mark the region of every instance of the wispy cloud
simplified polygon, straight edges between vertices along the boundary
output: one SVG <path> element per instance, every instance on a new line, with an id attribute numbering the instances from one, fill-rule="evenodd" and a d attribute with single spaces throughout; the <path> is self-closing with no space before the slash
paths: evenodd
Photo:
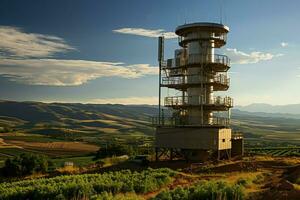
<path id="1" fill-rule="evenodd" d="M 228 48 L 225 50 L 225 54 L 230 57 L 232 64 L 246 64 L 257 63 L 261 61 L 265 61 L 273 59 L 275 57 L 283 56 L 283 54 L 278 54 L 274 55 L 274 54 L 256 51 L 255 51 L 248 53 L 243 52 L 238 50 L 234 48 Z"/>
<path id="2" fill-rule="evenodd" d="M 8 78 L 9 80 L 26 84 L 35 85 L 69 86 L 81 85 L 90 80 L 103 77 L 118 77 L 130 79 L 139 78 L 146 75 L 153 75 L 158 73 L 158 68 L 147 64 L 140 64 L 128 65 L 118 62 L 104 62 L 81 60 L 71 60 L 49 59 L 0 59 L 0 75 Z"/>
<path id="3" fill-rule="evenodd" d="M 156 105 L 158 102 L 158 98 L 156 97 L 125 97 L 123 98 L 107 98 L 93 99 L 90 101 L 88 102 L 92 103 L 105 104 L 111 103 L 109 104 L 117 104 L 134 105 L 145 104 L 152 105 Z"/>
<path id="4" fill-rule="evenodd" d="M 103 77 L 118 77 L 131 79 L 158 73 L 158 68 L 147 64 L 137 64 L 127 65 L 121 62 L 107 62 L 83 60 L 66 60 L 52 58 L 57 53 L 63 53 L 76 49 L 69 45 L 61 38 L 55 36 L 45 35 L 34 33 L 26 33 L 20 28 L 4 26 L 0 26 L 0 57 L 0 76 L 8 78 L 9 80 L 25 84 L 36 85 L 67 86 L 73 86 L 83 84 L 90 80 Z"/>
<path id="5" fill-rule="evenodd" d="M 4 26 L 0 26 L 0 53 L 2 56 L 25 57 L 29 58 L 38 57 L 50 57 L 57 53 L 61 53 L 66 52 L 72 50 L 76 49 L 67 44 L 62 38 L 54 36 L 32 33 L 26 33 L 21 29 L 16 27 Z"/>
<path id="6" fill-rule="evenodd" d="M 289 44 L 286 42 L 282 42 L 280 43 L 281 47 L 287 47 Z"/>
<path id="7" fill-rule="evenodd" d="M 112 31 L 116 33 L 127 34 L 141 36 L 154 38 L 157 37 L 164 35 L 164 36 L 166 39 L 170 39 L 177 38 L 177 35 L 173 32 L 168 32 L 163 29 L 152 29 L 134 28 L 123 28 L 119 29 L 116 29 Z"/>

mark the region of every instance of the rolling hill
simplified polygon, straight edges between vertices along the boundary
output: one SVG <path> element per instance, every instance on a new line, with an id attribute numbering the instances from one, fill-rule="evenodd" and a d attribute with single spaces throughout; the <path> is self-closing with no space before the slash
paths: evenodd
<path id="1" fill-rule="evenodd" d="M 298 116 L 299 119 L 300 117 L 300 104 L 296 104 L 280 105 L 273 105 L 262 103 L 255 103 L 245 106 L 235 106 L 235 108 L 243 111 L 254 112 L 275 113 L 278 114 L 289 114 Z"/>
<path id="2" fill-rule="evenodd" d="M 150 120 L 151 116 L 157 115 L 158 111 L 156 106 L 140 105 L 99 104 L 52 103 L 26 102 L 0 101 L 0 127 L 0 131 L 13 133 L 19 135 L 21 134 L 31 136 L 40 135 L 63 140 L 75 140 L 95 143 L 99 143 L 112 138 L 116 138 L 122 140 L 141 140 L 145 137 L 152 137 L 154 134 L 154 129 L 151 125 Z M 232 114 L 232 126 L 234 130 L 243 132 L 248 142 L 252 142 L 259 145 L 263 142 L 300 144 L 300 117 L 296 114 L 254 112 L 242 111 L 238 109 L 233 109 Z M 5 135 L 6 140 L 13 136 Z"/>

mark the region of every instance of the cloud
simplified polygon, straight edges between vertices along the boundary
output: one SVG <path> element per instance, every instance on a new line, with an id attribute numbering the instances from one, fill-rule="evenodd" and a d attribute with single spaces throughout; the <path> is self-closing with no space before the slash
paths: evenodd
<path id="1" fill-rule="evenodd" d="M 26 33 L 21 29 L 16 27 L 0 26 L 0 57 L 0 76 L 8 78 L 11 81 L 32 85 L 70 86 L 80 85 L 97 78 L 105 77 L 138 78 L 147 75 L 157 74 L 159 69 L 148 64 L 137 64 L 129 65 L 119 62 L 106 62 L 83 60 L 67 60 L 50 58 L 57 53 L 64 53 L 75 49 L 66 43 L 62 38 L 54 36 L 31 33 Z"/>
<path id="2" fill-rule="evenodd" d="M 117 104 L 134 105 L 143 104 L 154 105 L 158 104 L 158 97 L 126 97 L 122 98 L 106 98 L 94 99 L 88 102 L 92 103 L 103 104 L 109 104 L 107 103 L 113 104 Z"/>
<path id="3" fill-rule="evenodd" d="M 127 34 L 141 36 L 155 38 L 164 35 L 165 39 L 171 39 L 179 37 L 173 32 L 167 32 L 163 29 L 152 29 L 134 28 L 120 28 L 122 29 L 117 29 L 112 31 L 116 33 Z"/>
<path id="4" fill-rule="evenodd" d="M 50 59 L 9 59 L 0 59 L 0 76 L 6 77 L 11 81 L 27 84 L 34 85 L 68 86 L 80 85 L 85 83 L 90 80 L 103 77 L 118 77 L 130 79 L 139 78 L 146 75 L 154 75 L 158 73 L 158 67 L 151 66 L 148 64 L 138 64 L 128 65 L 118 62 L 104 62 L 81 60 L 72 60 Z"/>
<path id="5" fill-rule="evenodd" d="M 269 53 L 260 52 L 256 51 L 248 53 L 243 52 L 238 50 L 234 48 L 228 48 L 225 50 L 225 54 L 231 59 L 231 63 L 234 64 L 248 64 L 257 63 L 261 61 L 264 61 L 273 59 L 275 57 L 283 56 L 283 54 L 276 54 L 276 55 Z"/>
<path id="6" fill-rule="evenodd" d="M 280 43 L 281 47 L 287 47 L 289 44 L 285 42 L 282 42 Z"/>
<path id="7" fill-rule="evenodd" d="M 7 57 L 11 56 L 14 57 L 23 57 L 31 58 L 50 57 L 57 53 L 63 53 L 71 50 L 75 50 L 75 48 L 68 45 L 62 38 L 54 36 L 32 33 L 26 33 L 21 29 L 16 27 L 4 26 L 0 26 L 0 55 Z"/>

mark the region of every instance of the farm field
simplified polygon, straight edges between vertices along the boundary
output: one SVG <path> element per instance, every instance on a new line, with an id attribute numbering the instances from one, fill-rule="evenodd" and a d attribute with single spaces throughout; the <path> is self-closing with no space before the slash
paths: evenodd
<path id="1" fill-rule="evenodd" d="M 264 155 L 279 156 L 283 157 L 286 156 L 300 156 L 300 147 L 271 147 L 269 148 L 252 148 L 246 149 L 246 152 L 252 154 Z"/>
<path id="2" fill-rule="evenodd" d="M 157 115 L 157 108 L 153 106 L 139 106 L 104 104 L 74 104 L 27 102 L 22 102 L 0 101 L 0 129 L 6 130 L 7 133 L 0 133 L 0 138 L 8 140 L 33 141 L 35 142 L 60 141 L 79 141 L 102 145 L 113 138 L 122 142 L 133 141 L 138 141 L 138 145 L 142 145 L 145 140 L 152 142 L 155 130 L 151 123 L 151 117 Z M 300 119 L 283 114 L 279 115 L 267 113 L 253 113 L 233 109 L 231 124 L 234 131 L 243 132 L 247 140 L 246 145 L 250 144 L 259 145 L 265 142 L 277 144 L 287 144 L 300 145 L 300 139 L 299 135 L 300 127 Z"/>
<path id="3" fill-rule="evenodd" d="M 36 199 L 57 199 L 65 198 L 70 199 L 74 198 L 79 199 L 153 199 L 157 200 L 172 199 L 181 199 L 185 200 L 194 199 L 199 199 L 200 196 L 211 199 L 217 199 L 222 196 L 227 196 L 227 199 L 251 199 L 255 200 L 266 199 L 298 199 L 300 192 L 299 184 L 296 179 L 300 176 L 299 159 L 295 157 L 285 158 L 278 158 L 266 156 L 257 156 L 253 157 L 246 157 L 242 160 L 234 161 L 225 161 L 213 165 L 209 163 L 195 167 L 191 169 L 188 163 L 184 162 L 180 165 L 182 167 L 172 169 L 162 168 L 156 169 L 140 168 L 138 172 L 120 169 L 119 171 L 77 175 L 68 175 L 49 178 L 45 178 L 26 180 L 0 184 L 0 199 L 15 199 L 16 196 L 20 199 L 30 198 L 33 194 Z M 214 194 L 214 198 L 210 197 Z"/>
<path id="4" fill-rule="evenodd" d="M 3 165 L 5 159 L 13 156 L 17 156 L 24 152 L 38 154 L 46 155 L 51 158 L 81 158 L 88 157 L 100 148 L 105 146 L 112 141 L 122 144 L 127 144 L 135 147 L 149 149 L 153 146 L 155 128 L 150 123 L 150 118 L 157 113 L 157 108 L 152 106 L 132 106 L 118 105 L 68 104 L 54 103 L 50 104 L 35 102 L 14 102 L 0 101 L 0 124 L 7 132 L 0 133 L 0 166 Z M 281 117 L 257 116 L 257 114 L 235 110 L 233 110 L 232 117 L 232 126 L 233 130 L 244 134 L 246 148 L 281 147 L 285 147 L 289 146 L 296 147 L 300 145 L 299 141 L 300 119 L 290 119 Z M 295 150 L 276 151 L 272 150 L 263 152 L 272 155 L 298 155 L 299 151 Z M 258 150 L 251 149 L 251 153 L 263 153 Z M 82 166 L 84 162 L 79 162 L 78 165 Z M 87 158 L 87 165 L 90 163 Z"/>

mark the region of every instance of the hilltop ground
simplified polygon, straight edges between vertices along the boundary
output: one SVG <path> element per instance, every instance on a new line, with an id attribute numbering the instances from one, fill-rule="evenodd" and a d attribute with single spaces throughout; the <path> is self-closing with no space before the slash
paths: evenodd
<path id="1" fill-rule="evenodd" d="M 184 187 L 188 187 L 193 185 L 200 181 L 206 180 L 211 181 L 224 181 L 232 185 L 237 183 L 244 186 L 244 191 L 246 195 L 246 199 L 253 200 L 283 200 L 287 199 L 292 200 L 298 200 L 300 197 L 300 157 L 282 157 L 260 156 L 249 156 L 244 158 L 241 160 L 221 161 L 218 163 L 208 163 L 204 164 L 198 163 L 187 163 L 183 161 L 162 161 L 157 163 L 155 162 L 150 163 L 150 167 L 155 168 L 168 167 L 181 172 L 176 175 L 173 182 L 157 191 L 150 192 L 142 196 L 143 198 L 148 199 L 154 197 L 159 193 L 167 189 L 172 190 L 179 186 Z M 125 163 L 100 170 L 102 172 L 116 170 L 126 169 L 130 168 L 134 170 L 143 170 L 131 163 Z"/>
<path id="2" fill-rule="evenodd" d="M 119 171 L 125 169 L 141 172 L 148 169 L 148 167 L 160 169 L 167 167 L 175 170 L 176 174 L 168 181 L 163 184 L 159 187 L 155 187 L 144 192 L 122 192 L 122 190 L 114 194 L 116 198 L 109 199 L 150 199 L 155 197 L 165 191 L 176 191 L 180 188 L 190 188 L 200 184 L 204 184 L 203 181 L 215 183 L 220 181 L 230 186 L 240 186 L 244 195 L 244 199 L 249 200 L 298 200 L 300 196 L 300 157 L 282 157 L 260 156 L 247 156 L 241 159 L 225 161 L 202 163 L 188 163 L 181 160 L 152 162 L 147 166 L 142 167 L 136 163 L 130 161 L 126 161 L 112 166 L 102 167 L 82 168 L 75 171 L 69 171 L 72 175 L 65 178 L 69 179 L 73 176 L 79 178 L 76 174 L 84 174 L 97 175 L 97 173 L 106 174 L 107 171 L 111 176 L 113 171 Z M 23 187 L 28 187 L 26 182 L 15 183 Z M 44 178 L 58 176 L 53 174 L 45 174 Z M 38 176 L 31 176 L 26 178 L 35 180 Z M 20 194 L 25 192 L 25 188 L 19 188 Z M 115 182 L 113 187 L 117 186 L 122 183 Z M 163 177 L 162 174 L 157 177 Z M 149 173 L 146 177 L 151 175 Z M 126 181 L 130 179 L 129 176 Z"/>

